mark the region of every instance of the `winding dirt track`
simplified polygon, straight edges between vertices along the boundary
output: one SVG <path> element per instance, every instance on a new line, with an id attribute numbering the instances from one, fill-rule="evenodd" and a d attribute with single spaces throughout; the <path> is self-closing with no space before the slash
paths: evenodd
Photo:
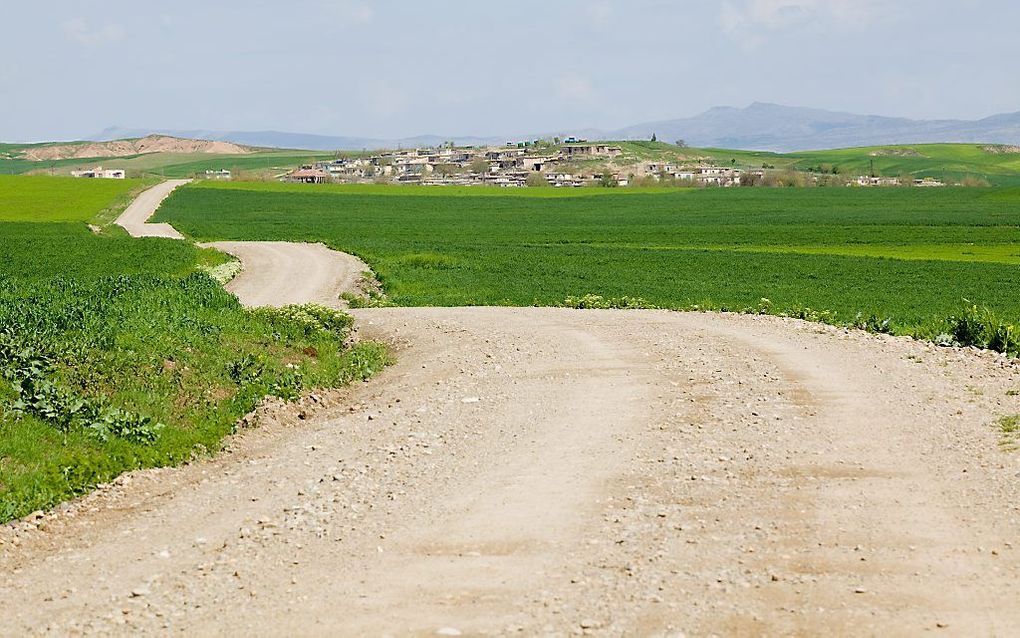
<path id="1" fill-rule="evenodd" d="M 169 180 L 141 193 L 125 210 L 115 222 L 122 227 L 133 237 L 156 237 L 176 239 L 184 239 L 183 235 L 169 224 L 163 223 L 149 223 L 148 220 L 158 208 L 163 201 L 177 188 L 192 180 Z"/>
<path id="2" fill-rule="evenodd" d="M 393 309 L 356 311 L 362 335 L 393 343 L 399 362 L 378 378 L 352 389 L 330 408 L 287 410 L 235 441 L 226 455 L 184 468 L 137 474 L 53 514 L 0 531 L 0 598 L 5 612 L 0 633 L 194 633 L 204 635 L 379 635 L 538 634 L 673 635 L 880 634 L 1015 635 L 1020 629 L 1020 456 L 1004 450 L 993 420 L 1020 411 L 1020 367 L 999 357 L 767 317 L 639 311 L 619 312 L 529 308 Z"/>
<path id="3" fill-rule="evenodd" d="M 322 244 L 279 242 L 226 241 L 202 244 L 237 257 L 245 269 L 225 287 L 248 306 L 282 306 L 291 304 L 314 303 L 336 308 L 343 306 L 339 297 L 342 292 L 357 293 L 362 274 L 370 269 L 363 261 L 352 255 L 331 250 Z M 149 223 L 149 219 L 173 191 L 192 180 L 169 180 L 141 193 L 115 222 L 122 227 L 133 237 L 157 237 L 184 240 L 184 236 L 168 223 Z"/>
<path id="4" fill-rule="evenodd" d="M 244 266 L 244 270 L 225 286 L 248 306 L 282 306 L 291 304 L 314 303 L 331 307 L 341 307 L 340 294 L 344 292 L 357 292 L 362 276 L 369 268 L 363 261 L 351 255 L 332 250 L 321 244 L 286 242 L 216 242 L 202 245 L 214 248 L 237 257 Z"/>

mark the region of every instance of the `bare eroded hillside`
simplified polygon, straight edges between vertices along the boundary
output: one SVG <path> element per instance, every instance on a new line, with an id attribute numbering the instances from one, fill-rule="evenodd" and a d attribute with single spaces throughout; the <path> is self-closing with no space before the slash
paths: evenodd
<path id="1" fill-rule="evenodd" d="M 72 143 L 41 146 L 27 149 L 22 158 L 34 161 L 45 161 L 69 159 L 124 157 L 152 153 L 164 153 L 187 154 L 201 153 L 235 155 L 247 154 L 252 152 L 251 148 L 227 142 L 185 139 L 159 135 L 152 135 L 139 139 L 102 142 Z"/>

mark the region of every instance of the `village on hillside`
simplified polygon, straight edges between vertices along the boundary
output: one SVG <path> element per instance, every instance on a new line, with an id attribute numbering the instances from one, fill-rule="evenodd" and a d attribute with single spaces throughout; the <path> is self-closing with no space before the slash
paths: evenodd
<path id="1" fill-rule="evenodd" d="M 728 187 L 739 186 L 746 172 L 740 168 L 715 166 L 701 161 L 688 163 L 647 161 L 616 166 L 613 162 L 624 153 L 618 145 L 569 138 L 561 143 L 537 141 L 509 143 L 504 147 L 456 147 L 450 144 L 439 148 L 422 148 L 384 152 L 365 157 L 343 157 L 304 166 L 281 177 L 282 181 L 302 183 L 356 183 L 385 182 L 428 185 L 485 185 L 505 187 L 552 186 L 556 187 L 629 186 L 636 180 L 659 180 Z M 757 176 L 764 177 L 764 171 L 758 171 Z"/>
<path id="2" fill-rule="evenodd" d="M 508 143 L 503 147 L 456 147 L 451 144 L 436 148 L 421 148 L 383 152 L 367 156 L 338 158 L 306 165 L 280 176 L 281 181 L 296 183 L 390 183 L 434 186 L 453 185 L 485 185 L 503 187 L 531 187 L 540 186 L 565 187 L 656 185 L 719 187 L 832 184 L 837 176 L 801 172 L 791 179 L 789 171 L 770 171 L 767 166 L 752 168 L 718 164 L 706 158 L 679 158 L 672 160 L 638 160 L 625 157 L 621 147 L 610 142 L 593 142 L 569 137 L 561 143 L 538 141 Z M 902 177 L 840 176 L 838 185 L 857 186 L 944 186 L 943 182 L 930 178 L 912 179 L 906 185 Z M 205 177 L 213 179 L 230 179 L 221 171 L 209 171 Z"/>
<path id="3" fill-rule="evenodd" d="M 334 183 L 357 183 L 513 187 L 551 186 L 560 188 L 650 186 L 729 187 L 767 186 L 849 186 L 872 187 L 912 186 L 930 187 L 945 186 L 944 181 L 929 177 L 900 176 L 840 174 L 832 168 L 800 170 L 773 167 L 769 164 L 741 165 L 735 160 L 720 162 L 682 144 L 657 146 L 654 156 L 643 156 L 634 152 L 635 142 L 588 141 L 571 137 L 566 139 L 508 142 L 504 146 L 460 147 L 450 143 L 437 147 L 368 152 L 338 152 L 330 158 L 305 160 L 298 168 L 291 168 L 298 162 L 255 175 L 248 172 L 236 173 L 228 168 L 208 168 L 193 175 L 201 179 L 226 181 L 256 179 L 311 184 Z M 122 168 L 108 169 L 97 166 L 70 171 L 71 176 L 85 178 L 124 179 L 128 173 Z M 171 141 L 183 148 L 184 143 L 207 144 L 203 142 L 159 138 L 164 147 Z M 258 150 L 237 147 L 238 152 L 252 153 Z"/>

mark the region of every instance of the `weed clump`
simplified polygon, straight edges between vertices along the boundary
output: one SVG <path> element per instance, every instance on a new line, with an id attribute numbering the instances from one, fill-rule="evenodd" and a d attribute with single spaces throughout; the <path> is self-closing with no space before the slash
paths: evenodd
<path id="1" fill-rule="evenodd" d="M 1020 356 L 1020 335 L 1015 326 L 1002 320 L 993 312 L 987 308 L 970 305 L 961 314 L 950 319 L 950 334 L 957 344 L 963 346 L 971 346 L 1007 354 L 1011 356 Z"/>
<path id="2" fill-rule="evenodd" d="M 641 298 L 630 297 L 626 296 L 613 298 L 607 298 L 600 295 L 590 294 L 579 297 L 570 296 L 566 298 L 561 305 L 562 307 L 578 309 L 659 309 L 657 306 Z"/>
<path id="3" fill-rule="evenodd" d="M 242 263 L 237 260 L 232 260 L 221 264 L 213 266 L 203 266 L 202 270 L 220 284 L 225 285 L 231 281 L 241 273 L 243 269 Z"/>
<path id="4" fill-rule="evenodd" d="M 1020 415 L 1013 415 L 1011 416 L 1005 416 L 1000 418 L 998 423 L 1000 428 L 1004 434 L 1016 434 L 1020 433 Z"/>

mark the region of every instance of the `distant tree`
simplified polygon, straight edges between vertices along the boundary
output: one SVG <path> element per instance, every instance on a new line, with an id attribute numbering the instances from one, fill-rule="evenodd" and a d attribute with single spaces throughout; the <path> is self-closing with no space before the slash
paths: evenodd
<path id="1" fill-rule="evenodd" d="M 549 184 L 544 175 L 539 172 L 530 172 L 525 180 L 528 187 L 544 187 L 549 185 Z"/>
<path id="2" fill-rule="evenodd" d="M 686 141 L 682 139 L 678 139 L 675 143 L 676 146 L 680 148 L 688 148 L 688 145 Z"/>
<path id="3" fill-rule="evenodd" d="M 761 186 L 763 179 L 757 173 L 749 172 L 745 172 L 740 177 L 740 185 L 746 187 L 750 187 Z"/>
<path id="4" fill-rule="evenodd" d="M 555 145 L 559 145 L 561 142 L 561 141 L 560 137 L 555 137 L 553 138 L 553 142 Z"/>
<path id="5" fill-rule="evenodd" d="M 481 174 L 488 173 L 490 169 L 490 166 L 489 162 L 481 158 L 477 158 L 470 163 L 469 167 L 471 172 Z"/>
<path id="6" fill-rule="evenodd" d="M 610 172 L 606 171 L 601 176 L 599 180 L 599 185 L 603 187 L 610 188 L 614 188 L 619 186 L 619 183 L 616 177 Z"/>
<path id="7" fill-rule="evenodd" d="M 436 164 L 434 169 L 436 173 L 440 174 L 442 176 L 448 176 L 460 173 L 460 167 L 455 164 L 444 163 L 440 164 Z"/>
<path id="8" fill-rule="evenodd" d="M 657 142 L 657 136 L 654 132 L 651 137 L 651 142 Z"/>

